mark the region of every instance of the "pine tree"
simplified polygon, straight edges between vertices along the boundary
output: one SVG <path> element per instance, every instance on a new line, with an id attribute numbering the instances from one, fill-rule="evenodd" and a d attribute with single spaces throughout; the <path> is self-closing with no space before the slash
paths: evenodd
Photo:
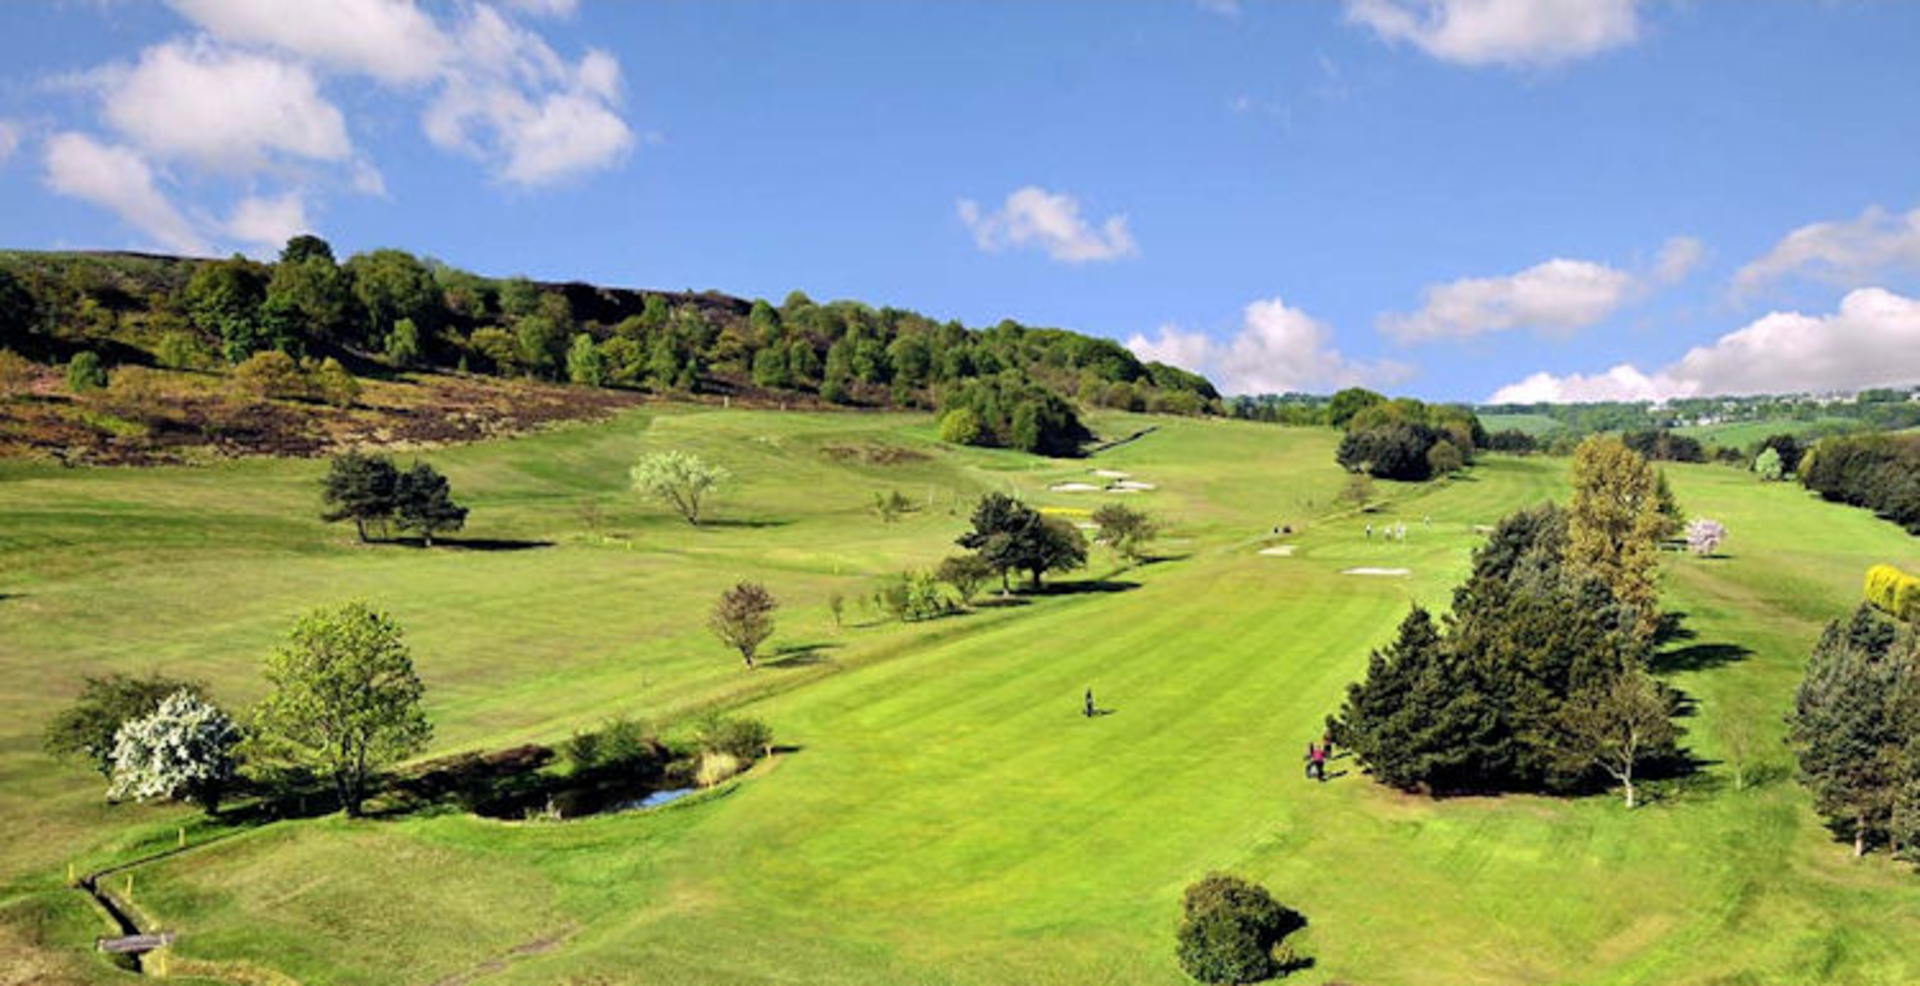
<path id="1" fill-rule="evenodd" d="M 1893 625 L 1863 604 L 1845 624 L 1836 621 L 1828 626 L 1815 647 L 1789 719 L 1789 737 L 1798 755 L 1801 778 L 1814 795 L 1816 807 L 1838 833 L 1851 837 L 1855 856 L 1864 855 L 1870 841 L 1888 836 L 1913 762 L 1910 753 L 1910 719 L 1903 708 L 1920 672 L 1913 637 L 1898 633 Z"/>
<path id="2" fill-rule="evenodd" d="M 425 546 L 430 547 L 437 532 L 461 530 L 469 510 L 452 499 L 448 479 L 428 464 L 416 463 L 406 472 L 399 475 L 395 490 L 395 508 L 398 524 L 403 530 L 418 530 L 422 535 Z"/>

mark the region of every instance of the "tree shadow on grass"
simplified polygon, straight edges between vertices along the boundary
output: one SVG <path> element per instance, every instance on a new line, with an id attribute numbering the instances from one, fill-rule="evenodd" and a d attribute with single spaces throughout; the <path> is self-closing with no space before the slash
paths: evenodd
<path id="1" fill-rule="evenodd" d="M 1015 608 L 1030 605 L 1030 600 L 1017 596 L 1002 596 L 996 595 L 980 597 L 970 604 L 971 608 L 982 609 L 1005 608 Z"/>
<path id="2" fill-rule="evenodd" d="M 723 529 L 759 529 L 789 526 L 794 522 L 786 519 L 704 519 L 697 525 L 702 528 Z"/>
<path id="3" fill-rule="evenodd" d="M 1023 590 L 1023 594 L 1030 597 L 1065 596 L 1088 594 L 1100 594 L 1126 591 L 1138 588 L 1141 584 L 1133 581 L 1099 578 L 1047 584 L 1037 588 L 1029 587 Z"/>
<path id="4" fill-rule="evenodd" d="M 801 668 L 831 662 L 833 657 L 825 652 L 841 648 L 839 643 L 807 643 L 784 645 L 775 650 L 770 657 L 759 662 L 760 667 L 775 669 Z"/>
<path id="5" fill-rule="evenodd" d="M 508 539 L 492 538 L 450 539 L 443 538 L 436 541 L 433 547 L 455 550 L 488 552 L 517 551 L 544 548 L 553 546 L 554 542 L 545 540 Z M 417 543 L 417 539 L 408 539 L 408 543 Z"/>
<path id="6" fill-rule="evenodd" d="M 1652 661 L 1652 670 L 1658 674 L 1666 674 L 1707 670 L 1743 661 L 1754 653 L 1751 649 L 1735 643 L 1702 643 L 1671 649 L 1655 655 Z"/>

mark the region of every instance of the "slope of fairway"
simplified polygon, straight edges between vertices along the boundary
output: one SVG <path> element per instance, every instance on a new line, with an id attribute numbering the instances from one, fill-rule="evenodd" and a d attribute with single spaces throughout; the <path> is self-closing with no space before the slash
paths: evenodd
<path id="1" fill-rule="evenodd" d="M 216 482 L 199 473 L 37 474 L 0 485 L 0 498 L 47 513 L 9 546 L 27 587 L 0 607 L 9 679 L 167 658 L 167 667 L 206 675 L 226 699 L 250 698 L 259 654 L 299 606 L 347 590 L 381 599 L 406 620 L 431 691 L 439 750 L 559 737 L 615 707 L 666 717 L 709 701 L 740 702 L 794 747 L 720 796 L 649 813 L 538 826 L 447 815 L 350 824 L 338 818 L 275 824 L 139 868 L 141 908 L 184 935 L 175 955 L 210 968 L 268 967 L 308 983 L 603 983 L 1180 983 L 1171 937 L 1183 885 L 1216 867 L 1259 879 L 1312 920 L 1301 944 L 1318 962 L 1296 981 L 1370 983 L 1902 983 L 1920 979 L 1920 881 L 1882 858 L 1853 862 L 1822 830 L 1789 775 L 1778 724 L 1819 624 L 1851 607 L 1867 563 L 1916 559 L 1912 539 L 1871 517 L 1723 467 L 1670 469 L 1683 506 L 1730 526 L 1726 558 L 1668 558 L 1669 601 L 1694 635 L 1663 655 L 1663 670 L 1698 703 L 1687 741 L 1710 765 L 1629 814 L 1613 798 L 1422 800 L 1379 789 L 1340 759 L 1325 786 L 1302 780 L 1299 753 L 1413 599 L 1442 609 L 1485 525 L 1517 507 L 1564 495 L 1565 460 L 1494 458 L 1444 486 L 1394 487 L 1381 513 L 1355 516 L 1333 505 L 1332 432 L 1219 422 L 1114 420 L 1104 430 L 1160 429 L 1088 462 L 1057 462 L 932 446 L 923 419 L 703 413 L 658 415 L 434 455 L 476 503 L 476 536 L 553 541 L 522 551 L 429 553 L 353 547 L 309 520 L 312 466 L 253 463 Z M 1008 487 L 1069 516 L 1105 501 L 1101 494 L 1044 492 L 1101 467 L 1157 485 L 1130 500 L 1176 520 L 1163 561 L 1114 574 L 1101 557 L 1087 579 L 1023 604 L 916 626 L 832 628 L 818 602 L 829 589 L 946 553 L 973 492 Z M 42 833 L 5 849 L 14 893 L 45 908 L 60 860 L 80 851 L 99 859 L 180 811 L 96 807 L 97 787 L 31 752 L 31 726 L 65 695 L 9 688 L 2 812 Z M 688 531 L 622 494 L 624 462 L 656 447 L 694 447 L 742 475 L 721 514 L 744 525 Z M 703 636 L 698 614 L 721 584 L 743 574 L 765 579 L 788 603 L 775 645 L 814 645 L 825 661 L 744 673 Z M 869 466 L 817 451 L 858 441 L 919 449 L 929 457 L 904 466 Z M 895 526 L 864 515 L 872 491 L 893 486 L 934 504 Z M 120 545 L 88 564 L 64 549 L 111 514 L 131 521 Z M 1747 722 L 1746 790 L 1732 790 L 1725 762 Z M 226 591 L 203 594 L 164 576 L 187 564 Z M 125 609 L 86 627 L 87 601 L 112 597 Z M 1366 524 L 1406 524 L 1405 543 L 1366 537 Z M 1407 568 L 1405 579 L 1341 576 L 1354 567 Z M 196 523 L 163 507 L 211 504 Z M 1085 688 L 1109 715 L 1078 715 Z M 46 934 L 78 946 L 72 919 Z M 28 601 L 59 618 L 23 618 Z"/>

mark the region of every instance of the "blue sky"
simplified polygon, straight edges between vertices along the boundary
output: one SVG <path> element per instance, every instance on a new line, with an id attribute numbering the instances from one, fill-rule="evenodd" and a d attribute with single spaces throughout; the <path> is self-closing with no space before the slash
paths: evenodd
<path id="1" fill-rule="evenodd" d="M 343 253 L 391 244 L 485 273 L 780 297 L 793 288 L 989 324 L 1004 316 L 1114 337 L 1149 355 L 1204 371 L 1230 391 L 1323 390 L 1354 383 L 1445 399 L 1631 398 L 1920 382 L 1920 4 L 1637 3 L 1632 0 L 1355 0 L 1345 3 L 652 3 L 179 0 L 169 4 L 81 3 L 0 6 L 0 243 L 267 254 L 290 232 L 311 228 Z"/>

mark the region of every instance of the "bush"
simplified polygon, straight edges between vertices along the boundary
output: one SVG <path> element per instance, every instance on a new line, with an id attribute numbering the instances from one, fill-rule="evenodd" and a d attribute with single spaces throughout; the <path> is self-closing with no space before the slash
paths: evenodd
<path id="1" fill-rule="evenodd" d="M 658 770 L 667 758 L 666 750 L 652 735 L 646 724 L 624 716 L 617 716 L 603 722 L 598 732 L 576 733 L 565 744 L 563 752 L 574 774 L 617 773 L 628 775 L 648 775 Z"/>
<path id="2" fill-rule="evenodd" d="M 1442 440 L 1434 444 L 1427 452 L 1426 456 L 1431 472 L 1435 475 L 1446 475 L 1464 468 L 1465 460 L 1459 448 L 1452 441 Z"/>
<path id="3" fill-rule="evenodd" d="M 167 332 L 162 335 L 154 351 L 158 361 L 162 366 L 173 369 L 195 369 L 205 367 L 213 362 L 213 353 L 192 333 L 177 330 Z"/>
<path id="4" fill-rule="evenodd" d="M 331 405 L 343 408 L 350 407 L 357 403 L 361 394 L 361 385 L 336 358 L 327 357 L 311 377 L 311 389 L 322 400 Z"/>
<path id="5" fill-rule="evenodd" d="M 82 393 L 97 390 L 105 386 L 108 381 L 107 373 L 98 355 L 91 351 L 82 351 L 73 357 L 66 370 L 66 382 L 69 390 L 75 393 Z"/>
<path id="6" fill-rule="evenodd" d="M 311 383 L 291 356 L 277 350 L 264 350 L 245 359 L 233 371 L 234 384 L 243 391 L 259 398 L 306 399 L 311 395 Z"/>
<path id="7" fill-rule="evenodd" d="M 1881 564 L 1870 568 L 1866 574 L 1865 599 L 1877 609 L 1895 618 L 1911 622 L 1920 622 L 1920 580 L 1891 565 Z"/>
<path id="8" fill-rule="evenodd" d="M 722 782 L 738 774 L 745 766 L 739 758 L 725 753 L 702 753 L 695 774 L 695 780 L 698 786 L 709 787 Z"/>
<path id="9" fill-rule="evenodd" d="M 750 762 L 765 753 L 772 744 L 772 731 L 763 721 L 745 717 L 732 718 L 713 716 L 702 720 L 697 729 L 696 739 L 703 753 L 728 755 L 744 762 Z"/>
<path id="10" fill-rule="evenodd" d="M 1184 913 L 1178 934 L 1177 956 L 1183 969 L 1193 978 L 1206 983 L 1248 983 L 1266 979 L 1300 964 L 1288 948 L 1284 966 L 1274 954 L 1286 936 L 1306 925 L 1304 917 L 1274 900 L 1266 888 L 1227 874 L 1214 873 L 1188 887 L 1183 900 Z"/>
<path id="11" fill-rule="evenodd" d="M 31 361 L 9 350 L 0 349 L 0 398 L 4 398 L 28 393 L 39 368 Z"/>
<path id="12" fill-rule="evenodd" d="M 982 428 L 978 415 L 969 408 L 956 408 L 942 417 L 939 423 L 939 439 L 950 444 L 969 445 L 976 444 L 980 439 Z"/>

